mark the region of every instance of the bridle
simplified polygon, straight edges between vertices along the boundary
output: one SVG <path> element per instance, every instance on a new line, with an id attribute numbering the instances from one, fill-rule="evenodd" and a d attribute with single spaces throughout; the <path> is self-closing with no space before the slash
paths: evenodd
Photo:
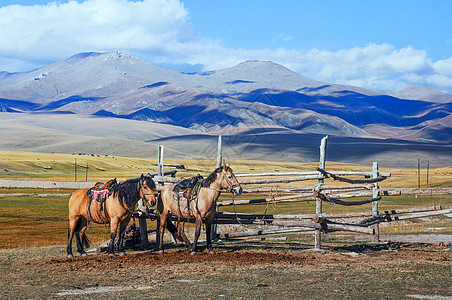
<path id="1" fill-rule="evenodd" d="M 209 187 L 211 186 L 205 187 L 207 186 L 202 186 L 202 188 L 203 188 L 211 190 L 218 192 L 222 192 L 224 191 L 228 192 L 232 192 L 233 189 L 240 186 L 240 184 L 237 180 L 237 184 L 233 184 L 229 179 L 226 173 L 225 175 L 223 179 L 224 180 L 225 180 L 228 186 L 226 189 L 216 189 Z M 224 170 L 221 172 L 227 173 Z M 231 175 L 235 177 L 233 174 Z"/>
<path id="2" fill-rule="evenodd" d="M 228 192 L 230 192 L 235 188 L 240 186 L 240 185 L 236 179 L 237 183 L 235 185 L 230 181 L 227 174 L 226 173 L 223 179 L 224 180 L 227 182 L 228 186 L 229 187 L 225 190 Z M 232 173 L 231 177 L 233 176 L 235 177 Z M 223 171 L 223 172 L 227 173 L 224 171 Z"/>

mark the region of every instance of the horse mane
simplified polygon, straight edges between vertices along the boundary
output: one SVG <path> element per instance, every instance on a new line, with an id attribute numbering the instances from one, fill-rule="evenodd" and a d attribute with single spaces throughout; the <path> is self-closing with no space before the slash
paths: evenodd
<path id="1" fill-rule="evenodd" d="M 150 175 L 148 174 L 149 175 L 145 176 L 146 183 L 148 187 L 155 191 L 156 189 L 156 185 L 154 181 Z"/>
<path id="2" fill-rule="evenodd" d="M 225 172 L 230 171 L 232 172 L 232 170 L 229 166 L 225 165 L 227 166 L 222 166 L 214 170 L 207 178 L 203 180 L 202 185 L 202 187 L 208 187 L 216 180 L 217 176 L 218 173 L 222 172 L 225 167 Z"/>
<path id="3" fill-rule="evenodd" d="M 118 195 L 118 200 L 122 205 L 126 205 L 126 207 L 131 208 L 136 202 L 140 197 L 139 195 L 140 191 L 140 184 L 141 177 L 130 179 L 122 183 L 115 184 L 112 188 L 112 192 L 114 196 Z M 145 178 L 147 186 L 153 190 L 157 189 L 155 183 L 150 176 L 146 176 Z"/>

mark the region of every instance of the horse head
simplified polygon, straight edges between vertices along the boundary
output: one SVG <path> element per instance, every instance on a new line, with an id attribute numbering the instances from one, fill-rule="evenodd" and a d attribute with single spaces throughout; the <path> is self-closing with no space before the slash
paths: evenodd
<path id="1" fill-rule="evenodd" d="M 142 173 L 140 180 L 140 197 L 147 202 L 150 206 L 154 206 L 156 204 L 156 200 L 154 192 L 156 190 L 156 186 L 155 183 L 150 174 L 144 175 Z"/>
<path id="2" fill-rule="evenodd" d="M 240 184 L 229 165 L 228 164 L 224 164 L 222 168 L 223 178 L 222 182 L 221 183 L 221 188 L 233 193 L 234 195 L 238 196 L 242 194 L 243 190 Z"/>

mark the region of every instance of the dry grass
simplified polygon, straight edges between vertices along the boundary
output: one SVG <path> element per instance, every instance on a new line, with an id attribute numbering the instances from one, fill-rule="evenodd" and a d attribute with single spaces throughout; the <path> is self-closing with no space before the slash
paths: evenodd
<path id="1" fill-rule="evenodd" d="M 106 180 L 113 178 L 124 179 L 137 176 L 142 173 L 154 173 L 158 170 L 154 164 L 158 163 L 156 158 L 147 159 L 89 154 L 66 154 L 19 152 L 0 151 L 0 178 L 68 180 L 74 180 L 75 174 L 75 159 L 77 163 L 77 181 L 84 181 L 86 177 L 86 167 L 88 163 L 88 181 Z M 253 173 L 277 171 L 315 171 L 318 163 L 261 162 L 255 161 L 231 161 L 230 164 L 233 168 L 235 173 Z M 389 168 L 381 168 L 380 172 L 390 172 L 393 177 L 381 183 L 381 187 L 396 187 L 400 188 L 411 187 L 417 187 L 418 183 L 417 169 Z M 178 176 L 188 177 L 200 173 L 205 176 L 214 169 L 216 162 L 211 160 L 164 159 L 166 165 L 182 164 L 186 165 L 187 170 L 179 170 Z M 429 172 L 429 187 L 443 187 L 452 186 L 452 165 L 439 168 L 432 168 Z M 326 162 L 327 170 L 366 171 L 371 171 L 372 166 L 332 162 Z M 426 169 L 421 169 L 421 187 L 426 187 Z M 298 183 L 302 185 L 313 185 L 312 181 Z M 174 169 L 168 166 L 167 170 Z"/>

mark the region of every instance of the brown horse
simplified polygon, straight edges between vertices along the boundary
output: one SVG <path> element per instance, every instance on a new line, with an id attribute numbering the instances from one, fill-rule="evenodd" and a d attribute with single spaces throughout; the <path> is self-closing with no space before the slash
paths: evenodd
<path id="1" fill-rule="evenodd" d="M 200 235 L 201 227 L 203 221 L 206 225 L 206 234 L 207 248 L 210 253 L 214 253 L 211 243 L 211 227 L 214 217 L 216 206 L 216 202 L 222 191 L 232 192 L 235 195 L 241 195 L 242 189 L 232 170 L 227 164 L 218 168 L 205 179 L 203 181 L 196 197 L 190 201 L 179 198 L 173 191 L 174 185 L 169 185 L 164 187 L 159 195 L 157 207 L 160 216 L 159 241 L 159 253 L 163 254 L 163 238 L 165 226 L 174 234 L 174 226 L 169 219 L 169 211 L 180 220 L 175 236 L 179 240 L 185 243 L 194 255 L 197 246 L 197 242 Z M 196 228 L 194 241 L 191 245 L 184 232 L 184 221 L 195 219 Z"/>
<path id="2" fill-rule="evenodd" d="M 89 245 L 85 232 L 89 221 L 101 224 L 110 223 L 111 238 L 108 246 L 108 250 L 109 255 L 114 256 L 114 242 L 116 237 L 116 233 L 119 226 L 119 233 L 118 250 L 120 255 L 124 255 L 123 241 L 124 231 L 131 218 L 132 213 L 135 209 L 139 199 L 143 199 L 152 206 L 155 205 L 155 197 L 154 192 L 156 188 L 155 183 L 150 175 L 141 175 L 141 177 L 130 179 L 124 182 L 113 185 L 111 189 L 111 193 L 106 199 L 100 208 L 100 201 L 92 200 L 87 196 L 88 188 L 81 189 L 74 192 L 69 200 L 69 224 L 67 254 L 67 258 L 73 258 L 72 249 L 72 239 L 75 233 L 77 245 L 77 251 L 83 256 L 87 255 L 84 250 L 84 246 L 88 247 Z"/>

